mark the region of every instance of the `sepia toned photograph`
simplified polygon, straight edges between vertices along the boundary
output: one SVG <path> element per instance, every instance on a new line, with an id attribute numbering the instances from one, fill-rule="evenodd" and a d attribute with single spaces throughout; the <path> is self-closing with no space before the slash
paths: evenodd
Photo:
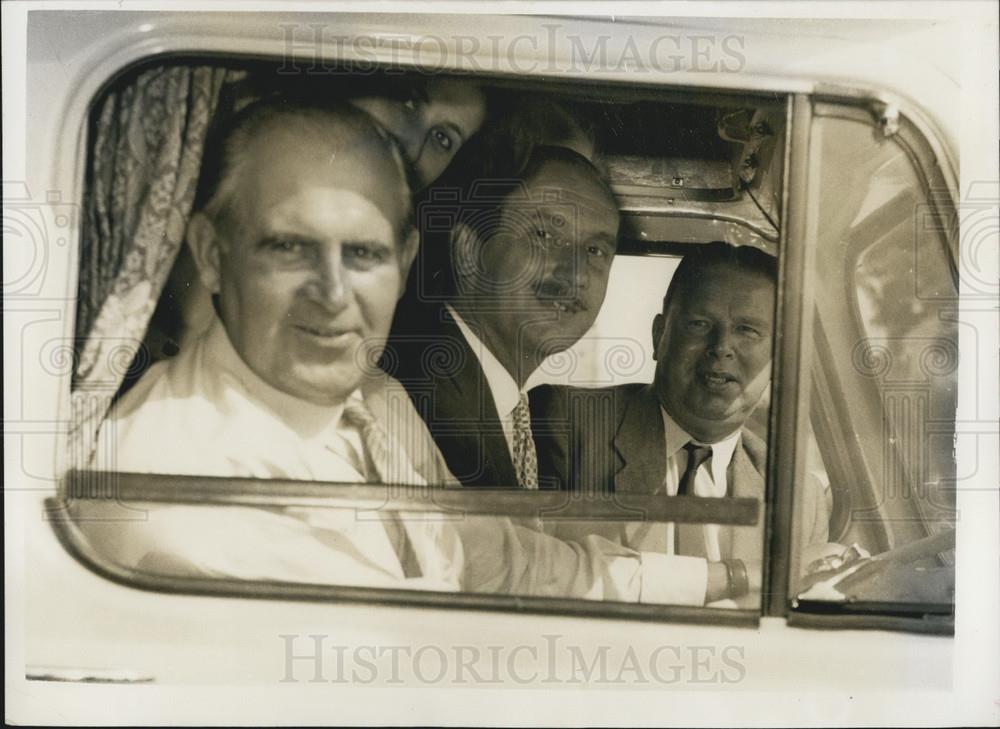
<path id="1" fill-rule="evenodd" d="M 1000 721 L 998 466 L 998 24 L 995 2 L 954 3 L 672 3 L 574 8 L 566 4 L 321 4 L 13 3 L 4 4 L 3 312 L 4 330 L 6 721 L 32 725 L 994 725 Z"/>

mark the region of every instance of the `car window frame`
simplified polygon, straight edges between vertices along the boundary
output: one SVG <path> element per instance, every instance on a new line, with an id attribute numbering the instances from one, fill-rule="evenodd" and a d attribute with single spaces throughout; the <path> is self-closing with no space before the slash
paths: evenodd
<path id="1" fill-rule="evenodd" d="M 788 246 L 788 240 L 801 240 L 808 223 L 802 194 L 793 201 L 788 193 L 809 179 L 809 133 L 813 104 L 821 101 L 854 105 L 862 109 L 884 104 L 885 95 L 862 89 L 791 83 L 781 95 L 787 99 L 786 133 L 782 185 L 782 224 L 780 234 L 779 278 L 776 308 L 775 370 L 773 377 L 769 434 L 792 431 L 797 436 L 784 442 L 769 438 L 764 508 L 764 593 L 759 611 L 723 611 L 707 608 L 682 608 L 678 606 L 592 603 L 577 600 L 515 597 L 508 601 L 487 595 L 486 602 L 509 603 L 499 609 L 526 609 L 563 614 L 603 614 L 673 621 L 757 625 L 760 617 L 795 617 L 789 598 L 793 517 L 791 485 L 800 477 L 805 460 L 799 424 L 808 418 L 808 383 L 800 382 L 804 364 L 803 339 L 813 331 L 812 313 L 804 303 L 811 269 L 811 246 Z M 762 88 L 775 91 L 770 83 L 756 89 L 752 83 L 741 89 L 708 90 L 686 85 L 645 82 L 642 86 L 654 94 L 665 92 L 711 97 L 763 93 Z M 952 179 L 947 157 L 936 153 L 942 148 L 932 128 L 918 114 L 913 125 L 917 139 L 930 149 L 936 175 L 947 182 Z M 194 54 L 166 52 L 126 64 L 104 82 L 90 100 L 91 104 L 110 83 L 138 66 L 171 58 L 192 60 Z M 87 565 L 99 572 L 105 569 L 81 550 L 70 526 L 57 518 L 52 520 L 63 544 Z M 394 591 L 339 587 L 332 589 L 354 591 L 358 599 L 408 603 L 414 602 L 404 590 L 399 601 L 391 595 Z M 65 484 L 70 473 L 63 464 L 59 497 L 49 500 L 52 515 L 62 513 L 65 507 Z M 471 597 L 449 594 L 443 605 L 491 607 Z M 74 159 L 86 157 L 87 134 L 82 132 Z M 628 87 L 627 81 L 601 81 L 601 86 Z M 263 597 L 267 590 L 252 586 L 245 593 Z M 914 628 L 909 621 L 889 626 L 905 630 Z M 134 587 L 143 582 L 140 576 L 128 575 Z M 530 79 L 542 83 L 546 81 L 544 72 Z M 106 576 L 121 582 L 123 576 L 104 572 Z M 227 53 L 226 58 L 243 59 L 240 53 Z M 205 586 L 191 588 L 221 595 Z M 148 589 L 164 590 L 162 583 Z M 881 627 L 873 622 L 859 627 Z M 75 270 L 70 285 L 77 285 Z M 80 177 L 84 166 L 78 162 Z M 955 260 L 954 250 L 948 260 Z"/>
<path id="2" fill-rule="evenodd" d="M 797 257 L 782 238 L 783 264 L 779 266 L 781 301 L 789 321 L 803 324 L 795 329 L 796 341 L 782 356 L 782 366 L 787 366 L 793 350 L 796 356 L 791 374 L 799 395 L 790 411 L 772 412 L 772 432 L 794 433 L 793 438 L 773 439 L 778 467 L 774 478 L 776 507 L 766 506 L 765 514 L 773 515 L 772 548 L 786 561 L 789 568 L 769 581 L 771 614 L 785 617 L 790 626 L 851 629 L 866 628 L 953 635 L 955 604 L 947 614 L 937 605 L 901 605 L 895 610 L 892 602 L 858 605 L 798 600 L 790 594 L 791 577 L 800 570 L 794 548 L 794 484 L 804 482 L 805 453 L 817 368 L 829 375 L 830 367 L 815 356 L 817 337 L 825 343 L 814 297 L 816 238 L 814 229 L 816 177 L 820 148 L 812 143 L 810 132 L 815 119 L 829 116 L 867 123 L 874 130 L 893 137 L 907 155 L 935 217 L 944 224 L 945 257 L 951 269 L 953 283 L 958 291 L 958 239 L 957 192 L 954 167 L 927 133 L 934 133 L 918 117 L 912 118 L 884 99 L 827 92 L 794 95 L 792 113 L 808 124 L 791 125 L 787 183 L 801 185 L 805 193 L 793 198 L 784 190 L 789 236 L 798 235 L 808 243 Z M 805 266 L 800 272 L 798 296 L 788 296 L 786 275 L 792 265 Z M 858 454 L 845 464 L 857 474 L 864 471 L 864 457 Z M 857 336 L 864 336 L 855 300 L 849 296 Z M 789 383 L 785 378 L 785 388 L 776 389 L 780 397 L 787 396 Z M 871 386 L 878 395 L 879 387 L 873 382 Z M 853 279 L 845 282 L 848 287 L 854 285 Z"/>
<path id="3" fill-rule="evenodd" d="M 135 518 L 134 504 L 147 502 L 196 505 L 208 508 L 230 506 L 331 507 L 339 499 L 354 508 L 364 507 L 411 511 L 440 511 L 442 506 L 467 513 L 536 516 L 540 509 L 587 501 L 587 496 L 555 491 L 526 492 L 519 489 L 474 489 L 327 483 L 284 479 L 229 478 L 71 470 L 61 483 L 62 495 L 46 499 L 46 519 L 67 551 L 85 567 L 104 578 L 129 587 L 170 594 L 300 601 L 351 602 L 614 618 L 751 627 L 759 625 L 758 609 L 727 609 L 575 598 L 421 590 L 158 574 L 118 564 L 92 545 L 71 512 L 75 502 L 120 506 L 123 518 Z M 613 503 L 600 494 L 590 498 L 610 515 L 622 507 L 643 509 L 681 521 L 685 512 L 696 519 L 717 519 L 736 524 L 755 523 L 761 505 L 753 499 L 737 499 L 726 505 L 715 499 L 688 496 L 658 497 L 654 503 L 647 497 L 620 497 Z"/>

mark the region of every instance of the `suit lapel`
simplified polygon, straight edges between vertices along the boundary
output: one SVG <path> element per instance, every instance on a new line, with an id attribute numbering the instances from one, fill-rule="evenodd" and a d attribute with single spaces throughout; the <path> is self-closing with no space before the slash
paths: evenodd
<path id="1" fill-rule="evenodd" d="M 751 527 L 722 526 L 719 532 L 720 552 L 723 558 L 738 557 L 745 559 L 759 559 L 762 553 L 763 525 L 764 521 L 763 504 L 764 481 L 762 476 L 756 469 L 748 456 L 741 440 L 734 452 L 732 460 L 727 471 L 728 496 L 735 498 L 755 498 L 761 505 L 757 526 Z"/>
<path id="2" fill-rule="evenodd" d="M 665 435 L 659 404 L 652 386 L 644 386 L 630 395 L 624 405 L 624 413 L 614 440 L 614 447 L 620 462 L 615 475 L 615 491 L 624 493 L 653 494 L 663 486 L 666 475 Z M 764 481 L 762 475 L 756 470 L 741 441 L 735 450 L 727 472 L 728 497 L 756 499 L 763 506 Z M 763 515 L 762 511 L 756 527 L 722 526 L 719 531 L 720 554 L 724 559 L 736 556 L 746 559 L 759 559 L 762 553 Z"/>
<path id="3" fill-rule="evenodd" d="M 447 422 L 454 428 L 460 429 L 451 438 L 454 445 L 446 455 L 450 462 L 460 460 L 465 464 L 466 486 L 513 487 L 517 485 L 516 474 L 500 422 L 494 399 L 476 354 L 469 345 L 449 312 L 441 307 L 441 324 L 444 334 L 457 343 L 461 351 L 461 366 L 435 377 L 435 402 L 433 406 L 438 412 L 431 414 L 432 419 Z"/>
<path id="4" fill-rule="evenodd" d="M 655 393 L 650 384 L 633 391 L 624 404 L 624 412 L 614 440 L 615 449 L 620 460 L 620 466 L 616 471 L 614 483 L 616 492 L 643 494 L 653 494 L 663 485 L 666 475 L 665 440 L 663 421 Z"/>

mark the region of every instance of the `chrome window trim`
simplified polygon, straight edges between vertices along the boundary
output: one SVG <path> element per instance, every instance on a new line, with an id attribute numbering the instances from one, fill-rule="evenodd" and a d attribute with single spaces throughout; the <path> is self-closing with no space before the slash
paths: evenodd
<path id="1" fill-rule="evenodd" d="M 763 554 L 764 616 L 786 616 L 788 609 L 789 575 L 797 568 L 791 548 L 794 528 L 792 497 L 795 483 L 802 483 L 805 459 L 797 454 L 805 452 L 804 432 L 798 426 L 802 418 L 808 418 L 809 384 L 802 381 L 801 372 L 809 363 L 808 339 L 812 331 L 812 278 L 815 274 L 811 259 L 816 250 L 806 231 L 810 216 L 808 210 L 811 152 L 812 101 L 807 94 L 794 94 L 788 104 L 786 125 L 785 174 L 783 178 L 780 251 L 778 262 L 778 286 L 775 321 L 774 361 L 769 436 L 768 466 L 765 493 L 766 544 Z M 793 433 L 793 438 L 774 438 L 776 433 Z M 789 194 L 790 190 L 805 191 L 795 196 Z M 789 245 L 789 241 L 804 241 L 799 245 Z"/>

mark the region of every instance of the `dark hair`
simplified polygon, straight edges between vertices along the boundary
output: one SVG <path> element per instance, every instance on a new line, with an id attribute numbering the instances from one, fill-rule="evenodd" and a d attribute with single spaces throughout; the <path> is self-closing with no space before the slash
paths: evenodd
<path id="1" fill-rule="evenodd" d="M 400 196 L 403 209 L 397 233 L 401 242 L 405 240 L 413 224 L 412 198 L 407 182 L 407 173 L 402 155 L 395 141 L 364 112 L 344 103 L 311 102 L 295 96 L 270 96 L 251 103 L 234 114 L 225 115 L 210 132 L 206 141 L 199 181 L 193 210 L 200 211 L 217 220 L 226 216 L 239 221 L 239 216 L 232 206 L 242 174 L 242 167 L 248 162 L 250 142 L 263 132 L 273 128 L 290 129 L 322 138 L 330 134 L 331 125 L 340 125 L 358 133 L 370 132 L 373 138 L 379 140 L 393 159 L 399 171 Z"/>
<path id="2" fill-rule="evenodd" d="M 439 185 L 450 187 L 461 185 L 462 180 L 476 178 L 498 179 L 522 177 L 538 147 L 571 147 L 574 141 L 584 141 L 596 148 L 596 118 L 589 108 L 552 95 L 536 94 L 529 97 L 510 89 L 486 86 L 481 88 L 486 100 L 486 112 L 484 125 L 457 153 L 445 176 L 439 179 Z"/>
<path id="3" fill-rule="evenodd" d="M 777 283 L 777 258 L 758 248 L 749 245 L 735 246 L 724 241 L 713 241 L 706 244 L 698 244 L 683 256 L 669 284 L 663 300 L 662 312 L 665 314 L 672 299 L 678 290 L 695 282 L 708 268 L 723 265 L 746 271 L 760 273 L 773 282 Z"/>
<path id="4" fill-rule="evenodd" d="M 602 185 L 610 197 L 614 199 L 610 186 L 601 172 L 589 159 L 565 147 L 540 145 L 535 147 L 517 175 L 512 177 L 468 180 L 463 198 L 469 204 L 460 211 L 458 220 L 473 230 L 481 240 L 487 240 L 492 236 L 499 221 L 501 210 L 515 200 L 522 199 L 526 204 L 531 202 L 526 196 L 526 187 L 545 164 L 560 162 L 575 166 L 585 175 L 588 171 Z"/>
<path id="5" fill-rule="evenodd" d="M 512 98 L 504 111 L 481 132 L 484 162 L 488 165 L 487 174 L 493 176 L 523 176 L 539 147 L 570 147 L 574 140 L 585 141 L 592 147 L 596 143 L 595 120 L 586 108 L 560 98 L 543 95 L 537 95 L 526 101 L 523 97 Z"/>

